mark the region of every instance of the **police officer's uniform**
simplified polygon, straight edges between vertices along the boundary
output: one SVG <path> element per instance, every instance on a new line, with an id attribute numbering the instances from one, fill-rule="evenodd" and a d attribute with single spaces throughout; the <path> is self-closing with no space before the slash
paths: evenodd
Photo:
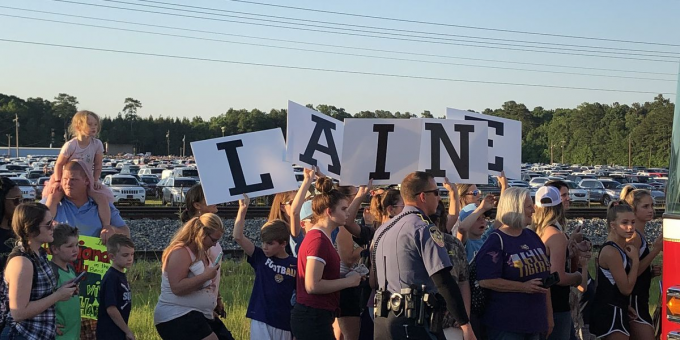
<path id="1" fill-rule="evenodd" d="M 375 316 L 375 339 L 435 339 L 434 335 L 429 330 L 429 319 L 422 325 L 418 323 L 417 317 L 407 317 L 406 304 L 403 296 L 399 297 L 402 289 L 415 288 L 420 291 L 424 285 L 424 292 L 433 295 L 438 291 L 430 276 L 448 267 L 452 266 L 445 247 L 443 235 L 435 225 L 431 223 L 426 214 L 414 206 L 405 206 L 402 213 L 385 223 L 376 231 L 374 241 L 378 243 L 374 250 L 375 270 L 379 295 L 382 290 L 384 297 L 389 297 L 391 304 L 386 316 Z M 381 300 L 380 295 L 375 301 Z M 419 292 L 421 298 L 424 294 Z"/>

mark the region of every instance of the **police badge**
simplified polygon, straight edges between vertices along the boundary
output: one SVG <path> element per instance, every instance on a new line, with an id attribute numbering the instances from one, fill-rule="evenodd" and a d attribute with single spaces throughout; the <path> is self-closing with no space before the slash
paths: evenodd
<path id="1" fill-rule="evenodd" d="M 445 245 L 444 238 L 442 232 L 435 226 L 431 226 L 429 229 L 431 236 L 432 240 L 440 247 L 444 247 Z"/>

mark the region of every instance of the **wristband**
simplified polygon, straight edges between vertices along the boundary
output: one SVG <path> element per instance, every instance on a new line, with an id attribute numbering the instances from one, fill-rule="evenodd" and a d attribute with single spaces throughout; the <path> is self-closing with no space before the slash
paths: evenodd
<path id="1" fill-rule="evenodd" d="M 60 180 L 55 180 L 52 182 L 59 183 L 62 181 Z"/>

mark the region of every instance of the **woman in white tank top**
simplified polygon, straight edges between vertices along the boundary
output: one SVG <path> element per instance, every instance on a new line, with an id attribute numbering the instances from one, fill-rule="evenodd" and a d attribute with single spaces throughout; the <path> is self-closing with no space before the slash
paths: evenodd
<path id="1" fill-rule="evenodd" d="M 163 251 L 162 262 L 162 279 L 159 300 L 154 312 L 154 323 L 159 334 L 163 340 L 184 339 L 203 339 L 218 340 L 209 323 L 213 318 L 213 313 L 216 303 L 215 295 L 218 267 L 211 264 L 207 251 L 218 243 L 224 232 L 224 227 L 220 218 L 216 214 L 209 213 L 191 219 L 182 227 L 178 230 L 167 248 Z"/>

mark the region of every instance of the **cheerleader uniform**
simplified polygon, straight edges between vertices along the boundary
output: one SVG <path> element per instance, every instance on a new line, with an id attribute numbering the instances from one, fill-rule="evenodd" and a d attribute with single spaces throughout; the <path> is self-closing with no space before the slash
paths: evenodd
<path id="1" fill-rule="evenodd" d="M 600 267 L 598 262 L 597 286 L 591 312 L 590 329 L 590 333 L 598 337 L 603 337 L 616 332 L 620 332 L 630 337 L 628 316 L 627 314 L 629 302 L 629 297 L 622 294 L 616 285 L 613 276 L 609 270 Z M 631 261 L 620 247 L 614 242 L 609 241 L 604 244 L 602 248 L 609 246 L 613 247 L 618 250 L 623 260 L 625 272 L 629 274 L 631 267 Z"/>
<path id="2" fill-rule="evenodd" d="M 649 293 L 653 274 L 652 271 L 651 266 L 638 276 L 634 288 L 630 297 L 630 306 L 636 311 L 637 317 L 632 321 L 639 323 L 646 324 L 652 327 L 652 318 L 649 312 Z M 640 256 L 640 261 L 649 255 L 650 251 L 646 239 L 643 234 L 636 230 L 636 232 L 641 239 Z"/>

